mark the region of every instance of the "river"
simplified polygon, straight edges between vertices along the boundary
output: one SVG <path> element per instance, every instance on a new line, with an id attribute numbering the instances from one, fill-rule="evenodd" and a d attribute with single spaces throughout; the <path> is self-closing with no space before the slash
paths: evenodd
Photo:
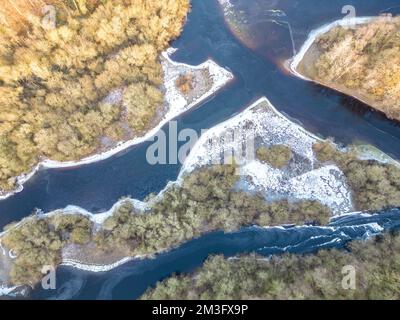
<path id="1" fill-rule="evenodd" d="M 386 11 L 399 12 L 398 1 L 394 0 L 323 1 L 319 0 L 284 1 L 278 0 L 238 0 L 232 1 L 248 15 L 252 39 L 235 37 L 228 27 L 216 0 L 193 0 L 193 8 L 181 37 L 172 44 L 179 49 L 173 56 L 174 60 L 191 64 L 198 64 L 209 58 L 232 71 L 237 79 L 201 105 L 178 118 L 178 128 L 191 128 L 197 131 L 211 127 L 231 117 L 261 96 L 266 96 L 277 109 L 301 124 L 309 131 L 322 137 L 334 137 L 336 141 L 347 144 L 356 141 L 362 141 L 373 145 L 396 158 L 400 158 L 400 127 L 357 101 L 334 91 L 294 77 L 283 70 L 282 62 L 291 57 L 306 39 L 310 31 L 324 24 L 343 17 L 342 10 L 343 5 L 353 5 L 360 16 L 376 15 Z M 270 229 L 249 228 L 234 234 L 214 233 L 188 243 L 180 248 L 158 256 L 155 260 L 133 261 L 107 273 L 91 274 L 63 266 L 58 273 L 58 288 L 56 292 L 39 290 L 33 293 L 35 297 L 82 298 L 116 298 L 135 299 L 149 286 L 175 272 L 190 271 L 199 266 L 209 253 L 222 253 L 230 256 L 243 252 L 255 251 L 266 255 L 283 251 L 309 252 L 325 246 L 342 247 L 346 241 L 364 236 L 367 232 L 372 233 L 369 217 L 358 217 L 341 219 L 336 229 L 324 229 L 311 227 L 282 229 L 278 228 Z M 2 227 L 11 222 L 27 216 L 37 207 L 46 212 L 72 204 L 93 212 L 107 211 L 123 195 L 141 199 L 164 188 L 168 181 L 176 180 L 181 165 L 149 165 L 146 160 L 146 150 L 151 142 L 146 142 L 103 161 L 74 168 L 53 169 L 41 170 L 25 184 L 23 191 L 0 202 L 0 223 Z M 398 221 L 397 210 L 372 219 L 385 228 L 396 228 Z M 281 9 L 285 14 L 280 24 L 270 21 L 270 9 Z M 261 13 L 268 12 L 267 18 Z"/>

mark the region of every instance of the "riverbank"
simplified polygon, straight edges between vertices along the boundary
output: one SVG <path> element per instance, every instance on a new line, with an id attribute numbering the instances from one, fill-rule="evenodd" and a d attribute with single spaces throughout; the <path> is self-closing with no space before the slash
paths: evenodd
<path id="1" fill-rule="evenodd" d="M 106 151 L 98 153 L 80 160 L 61 162 L 49 160 L 45 160 L 41 162 L 29 173 L 17 177 L 17 189 L 10 192 L 0 192 L 0 200 L 3 200 L 23 190 L 23 184 L 33 177 L 38 170 L 76 167 L 93 163 L 107 159 L 133 146 L 144 142 L 152 138 L 165 124 L 186 112 L 202 102 L 206 100 L 235 78 L 232 73 L 219 66 L 214 61 L 209 60 L 197 66 L 193 66 L 186 64 L 172 61 L 169 55 L 176 51 L 172 48 L 163 53 L 161 59 L 164 72 L 165 105 L 162 109 L 163 113 L 159 122 L 142 136 L 134 138 L 128 141 L 122 141 L 118 143 L 112 148 Z M 190 72 L 194 73 L 198 72 L 200 77 L 206 75 L 201 71 L 206 71 L 210 78 L 209 81 L 204 80 L 204 83 L 208 83 L 208 86 L 204 85 L 199 88 L 194 87 L 192 91 L 188 95 L 184 95 L 176 86 L 176 81 L 180 75 Z"/>
<path id="2" fill-rule="evenodd" d="M 397 19 L 389 16 L 369 17 L 346 18 L 332 22 L 312 31 L 296 56 L 286 62 L 286 66 L 292 74 L 304 80 L 316 83 L 352 97 L 367 105 L 372 109 L 385 115 L 392 120 L 400 121 L 399 108 L 396 103 L 397 95 L 397 82 L 398 72 L 394 66 L 398 64 L 394 59 L 395 54 L 392 48 L 394 41 Z M 377 57 L 382 57 L 380 62 Z"/>

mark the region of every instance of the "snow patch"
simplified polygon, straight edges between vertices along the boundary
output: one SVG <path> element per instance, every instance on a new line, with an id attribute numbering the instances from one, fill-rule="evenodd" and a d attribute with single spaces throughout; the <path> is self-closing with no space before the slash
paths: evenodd
<path id="1" fill-rule="evenodd" d="M 124 264 L 137 258 L 139 257 L 126 257 L 114 263 L 107 265 L 97 265 L 83 264 L 77 261 L 70 259 L 63 259 L 62 263 L 60 264 L 63 266 L 67 266 L 79 269 L 85 271 L 94 272 L 94 273 L 111 271 L 112 270 Z"/>
<path id="2" fill-rule="evenodd" d="M 232 154 L 240 154 L 243 150 L 243 144 L 254 143 L 247 138 L 252 137 L 261 145 L 269 146 L 282 144 L 288 146 L 295 155 L 287 169 L 275 169 L 253 158 L 245 158 L 240 168 L 240 175 L 244 177 L 251 177 L 250 182 L 246 179 L 246 187 L 251 191 L 262 191 L 267 198 L 272 194 L 283 198 L 316 200 L 329 207 L 334 214 L 350 212 L 353 208 L 350 189 L 346 186 L 344 173 L 336 166 L 328 166 L 321 168 L 313 168 L 316 161 L 312 146 L 317 142 L 323 140 L 302 128 L 277 111 L 266 98 L 261 98 L 250 106 L 246 110 L 234 117 L 212 128 L 203 134 L 184 163 L 179 178 L 180 178 L 200 167 L 217 163 L 214 161 L 220 157 L 223 162 L 221 155 L 233 150 Z M 230 132 L 234 132 L 239 139 L 226 140 L 220 138 L 228 136 Z M 255 144 L 253 152 L 257 148 Z M 243 135 L 237 133 L 242 131 Z"/>
<path id="3" fill-rule="evenodd" d="M 1 285 L 0 286 L 0 296 L 4 296 L 8 295 L 16 289 L 19 287 L 16 286 L 12 287 L 8 287 Z"/>

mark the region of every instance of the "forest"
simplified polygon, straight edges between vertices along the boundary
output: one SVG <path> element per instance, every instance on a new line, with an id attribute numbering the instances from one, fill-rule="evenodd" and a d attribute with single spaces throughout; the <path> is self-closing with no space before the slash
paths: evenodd
<path id="1" fill-rule="evenodd" d="M 100 228 L 95 228 L 87 217 L 77 214 L 62 214 L 62 210 L 50 217 L 34 215 L 19 225 L 12 225 L 7 228 L 8 232 L 3 236 L 2 243 L 17 255 L 11 270 L 11 280 L 13 284 L 35 283 L 41 275 L 40 270 L 43 265 L 57 265 L 61 262 L 62 249 L 71 244 L 84 245 L 89 243 L 96 244 L 92 254 L 112 252 L 117 248 L 127 256 L 144 255 L 153 255 L 161 251 L 170 249 L 194 238 L 209 232 L 220 230 L 227 232 L 235 231 L 242 227 L 254 225 L 267 226 L 287 224 L 301 224 L 310 223 L 327 224 L 331 215 L 330 210 L 318 202 L 305 200 L 297 202 L 282 201 L 267 203 L 261 196 L 253 195 L 234 189 L 238 178 L 235 165 L 218 165 L 220 166 L 205 167 L 185 177 L 181 186 L 175 186 L 167 190 L 161 199 L 155 200 L 149 212 L 137 212 L 130 201 L 124 201 Z"/>
<path id="2" fill-rule="evenodd" d="M 163 75 L 159 54 L 168 47 L 170 41 L 179 36 L 190 7 L 190 0 L 54 0 L 10 1 L 6 0 L 0 9 L 0 190 L 9 190 L 15 187 L 15 178 L 28 171 L 42 159 L 63 161 L 80 159 L 93 153 L 102 148 L 107 148 L 119 141 L 131 138 L 145 131 L 156 116 L 157 108 L 162 107 L 164 98 L 162 89 Z M 46 4 L 54 5 L 56 14 L 55 25 L 52 29 L 44 26 L 41 8 Z M 114 89 L 123 89 L 121 100 L 111 104 L 106 98 Z"/>
<path id="3" fill-rule="evenodd" d="M 182 94 L 187 95 L 193 88 L 194 75 L 190 72 L 189 73 L 180 75 L 177 79 L 175 83 L 176 87 L 180 90 Z"/>
<path id="4" fill-rule="evenodd" d="M 293 254 L 275 255 L 268 258 L 252 254 L 230 259 L 218 255 L 209 257 L 201 268 L 191 274 L 175 275 L 157 284 L 155 288 L 148 289 L 141 298 L 145 300 L 184 300 L 188 299 L 217 300 L 238 300 L 257 299 L 278 300 L 295 299 L 352 300 L 357 299 L 364 300 L 383 299 L 398 300 L 400 296 L 400 236 L 396 234 L 387 234 L 368 241 L 363 240 L 351 242 L 347 245 L 347 250 L 325 249 L 313 254 Z M 353 266 L 355 271 L 355 289 L 343 289 L 342 282 L 344 275 L 342 271 L 344 266 Z"/>
<path id="5" fill-rule="evenodd" d="M 383 16 L 366 24 L 359 25 L 354 28 L 336 27 L 319 37 L 315 44 L 320 54 L 313 60 L 314 75 L 306 75 L 327 85 L 348 93 L 353 93 L 356 97 L 360 98 L 375 108 L 383 112 L 391 119 L 400 120 L 400 17 Z"/>

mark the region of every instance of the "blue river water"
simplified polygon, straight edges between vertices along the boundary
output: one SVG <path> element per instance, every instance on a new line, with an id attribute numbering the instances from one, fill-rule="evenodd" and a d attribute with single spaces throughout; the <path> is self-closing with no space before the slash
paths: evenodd
<path id="1" fill-rule="evenodd" d="M 298 50 L 311 30 L 323 24 L 343 17 L 342 10 L 343 5 L 354 5 L 359 16 L 376 15 L 383 12 L 399 13 L 399 0 L 338 0 L 330 1 L 312 0 L 290 1 L 235 0 L 231 2 L 244 8 L 252 23 L 252 42 L 257 44 L 254 48 L 247 44 L 246 39 L 237 39 L 230 31 L 216 0 L 192 0 L 193 7 L 181 37 L 172 44 L 179 49 L 173 56 L 175 60 L 192 64 L 198 64 L 209 58 L 232 71 L 236 80 L 193 110 L 178 117 L 178 128 L 192 128 L 198 131 L 211 127 L 238 113 L 253 101 L 262 96 L 267 96 L 277 109 L 303 125 L 306 129 L 322 137 L 334 137 L 336 141 L 346 144 L 356 141 L 362 141 L 373 145 L 396 158 L 400 158 L 400 127 L 358 101 L 329 89 L 293 77 L 282 70 L 281 62 L 293 56 L 293 49 Z M 58 288 L 57 292 L 37 290 L 32 295 L 37 298 L 49 297 L 82 299 L 87 298 L 110 298 L 135 299 L 148 287 L 175 272 L 188 272 L 199 266 L 209 254 L 220 253 L 230 256 L 243 252 L 255 251 L 265 255 L 283 252 L 311 252 L 323 247 L 343 247 L 347 241 L 371 234 L 375 228 L 368 223 L 375 222 L 387 229 L 395 229 L 398 224 L 398 209 L 372 218 L 361 217 L 343 218 L 333 223 L 334 229 L 313 227 L 278 229 L 249 228 L 233 234 L 214 233 L 192 241 L 168 253 L 159 255 L 156 259 L 130 262 L 110 272 L 93 274 L 66 267 L 61 267 L 57 274 Z M 181 165 L 149 165 L 145 159 L 146 150 L 151 142 L 146 142 L 100 162 L 75 168 L 42 170 L 26 183 L 22 192 L 0 202 L 0 227 L 27 216 L 37 207 L 46 212 L 73 204 L 95 213 L 107 210 L 124 195 L 141 199 L 164 188 L 168 181 L 176 180 Z M 284 9 L 286 22 L 280 30 L 275 24 L 265 20 L 260 12 L 269 9 Z M 168 126 L 162 129 L 168 133 Z"/>

